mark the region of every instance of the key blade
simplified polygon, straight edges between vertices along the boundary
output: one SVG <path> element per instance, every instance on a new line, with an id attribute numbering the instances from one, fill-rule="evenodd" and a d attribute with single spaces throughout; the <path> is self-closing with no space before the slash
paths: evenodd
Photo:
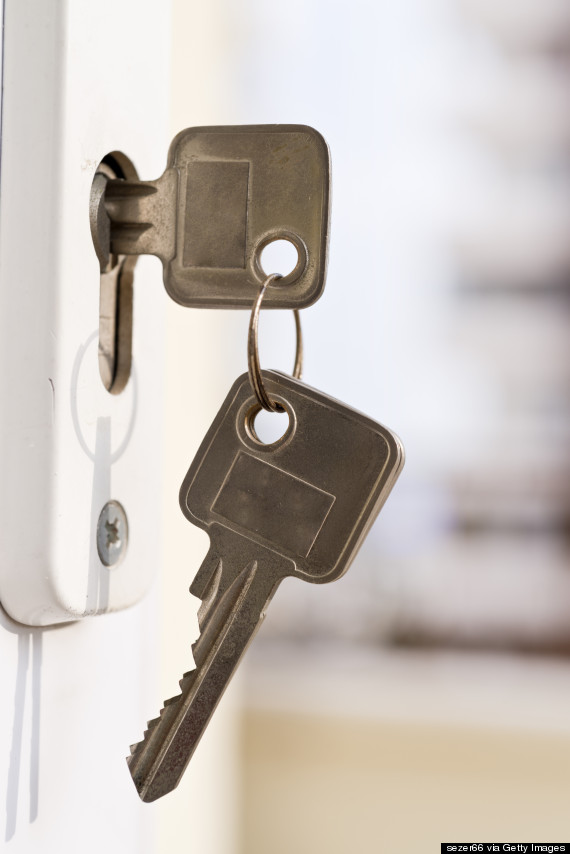
<path id="1" fill-rule="evenodd" d="M 143 740 L 131 748 L 132 756 L 127 758 L 131 774 L 140 797 L 144 802 L 151 802 L 170 792 L 177 786 L 224 691 L 246 650 L 262 622 L 266 608 L 276 586 L 270 575 L 260 577 L 257 561 L 249 561 L 211 606 L 200 637 L 193 646 L 196 667 L 180 679 L 181 694 L 166 701 L 159 717 L 150 722 Z M 228 568 L 218 561 L 220 578 L 230 575 Z M 210 553 L 204 563 L 211 567 L 213 562 Z"/>
<path id="2" fill-rule="evenodd" d="M 172 256 L 175 246 L 175 202 L 177 195 L 177 175 L 175 170 L 169 169 L 156 181 L 129 181 L 118 179 L 108 181 L 105 192 L 105 208 L 110 220 L 110 243 L 112 252 L 119 255 L 154 254 L 163 260 Z"/>

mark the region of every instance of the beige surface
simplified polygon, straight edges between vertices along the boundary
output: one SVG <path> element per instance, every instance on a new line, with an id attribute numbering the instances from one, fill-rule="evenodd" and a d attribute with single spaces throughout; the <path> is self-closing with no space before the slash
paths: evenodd
<path id="1" fill-rule="evenodd" d="M 302 854 L 382 851 L 405 854 L 438 850 L 441 841 L 559 841 L 568 837 L 568 770 L 570 758 L 570 736 L 417 725 L 249 712 L 245 720 L 245 821 L 244 854 Z"/>
<path id="2" fill-rule="evenodd" d="M 246 707 L 243 720 L 244 854 L 384 852 L 396 854 L 438 851 L 441 841 L 559 841 L 568 837 L 570 785 L 568 774 L 570 758 L 570 665 L 564 662 L 461 654 L 377 653 L 366 660 L 318 655 L 312 659 L 303 652 L 289 656 L 257 656 L 247 675 Z"/>

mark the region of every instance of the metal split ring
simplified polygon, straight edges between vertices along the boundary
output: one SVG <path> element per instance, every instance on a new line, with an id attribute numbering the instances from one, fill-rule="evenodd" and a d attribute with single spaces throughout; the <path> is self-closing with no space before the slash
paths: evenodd
<path id="1" fill-rule="evenodd" d="M 271 412 L 282 411 L 282 407 L 270 398 L 264 386 L 260 365 L 258 345 L 258 336 L 259 314 L 262 301 L 268 287 L 281 278 L 280 274 L 270 274 L 263 282 L 253 307 L 249 324 L 248 341 L 248 371 L 251 384 L 259 404 L 264 410 Z M 296 332 L 296 350 L 293 377 L 297 379 L 301 379 L 303 356 L 303 347 L 302 334 L 299 314 L 297 310 L 293 310 Z"/>

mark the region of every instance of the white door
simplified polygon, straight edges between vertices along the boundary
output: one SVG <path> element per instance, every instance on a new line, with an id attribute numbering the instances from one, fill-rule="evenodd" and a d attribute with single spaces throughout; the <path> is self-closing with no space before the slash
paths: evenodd
<path id="1" fill-rule="evenodd" d="M 95 170 L 105 154 L 119 150 L 131 159 L 143 179 L 161 175 L 173 129 L 208 121 L 207 88 L 187 76 L 189 61 L 175 42 L 175 71 L 186 69 L 184 91 L 175 116 L 171 116 L 172 28 L 169 1 L 5 0 L 4 11 L 0 345 L 2 495 L 0 648 L 3 680 L 0 747 L 0 834 L 10 852 L 153 852 L 164 850 L 232 851 L 235 828 L 231 809 L 221 821 L 207 821 L 232 785 L 233 730 L 230 697 L 182 785 L 166 802 L 147 806 L 139 800 L 124 760 L 130 744 L 141 739 L 147 718 L 154 717 L 184 671 L 191 668 L 191 644 L 196 635 L 195 603 L 187 589 L 205 549 L 205 536 L 191 530 L 177 509 L 177 489 L 200 439 L 226 389 L 216 372 L 200 370 L 202 349 L 210 339 L 211 318 L 168 305 L 159 264 L 148 257 L 138 262 L 134 281 L 133 370 L 124 393 L 109 396 L 97 376 L 97 342 L 99 331 L 99 269 L 89 229 L 89 193 Z M 99 513 L 110 498 L 124 503 L 129 525 L 128 555 L 119 566 L 106 569 L 97 558 L 95 535 Z M 214 32 L 202 27 L 199 10 L 185 3 L 177 19 L 211 45 L 210 60 L 215 68 L 217 46 Z"/>

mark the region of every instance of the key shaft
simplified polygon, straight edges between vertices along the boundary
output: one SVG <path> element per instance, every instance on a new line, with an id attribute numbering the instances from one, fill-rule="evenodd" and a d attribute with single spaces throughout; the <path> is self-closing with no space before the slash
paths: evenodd
<path id="1" fill-rule="evenodd" d="M 145 182 L 116 179 L 108 181 L 105 190 L 105 208 L 110 220 L 110 251 L 117 255 L 134 255 L 149 254 L 156 255 L 165 263 L 175 255 L 177 186 L 178 176 L 174 169 L 168 169 L 158 180 Z"/>
<path id="2" fill-rule="evenodd" d="M 173 790 L 178 784 L 216 708 L 242 657 L 262 622 L 265 612 L 276 586 L 270 574 L 263 575 L 258 561 L 251 561 L 238 572 L 221 595 L 220 591 L 221 579 L 230 576 L 230 570 L 220 559 L 204 592 L 204 601 L 199 613 L 200 637 L 193 646 L 195 669 L 185 674 L 180 682 L 181 694 L 166 701 L 159 717 L 149 722 L 143 741 L 133 746 L 131 757 L 127 760 L 132 777 L 141 799 L 146 802 L 151 802 Z M 212 560 L 209 555 L 204 563 L 211 570 Z"/>

